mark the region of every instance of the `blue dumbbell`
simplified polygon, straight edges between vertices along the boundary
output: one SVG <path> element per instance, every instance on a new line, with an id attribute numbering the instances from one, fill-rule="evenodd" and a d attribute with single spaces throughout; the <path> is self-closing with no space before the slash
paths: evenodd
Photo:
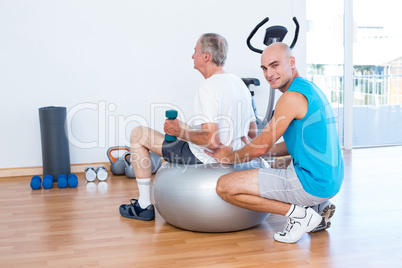
<path id="1" fill-rule="evenodd" d="M 41 188 L 41 186 L 42 180 L 40 176 L 33 176 L 31 180 L 30 185 L 33 190 L 37 190 L 37 189 Z"/>
<path id="2" fill-rule="evenodd" d="M 73 188 L 77 187 L 78 183 L 78 180 L 76 175 L 74 174 L 69 174 L 68 178 L 67 179 L 68 186 L 71 188 Z"/>
<path id="3" fill-rule="evenodd" d="M 67 186 L 67 176 L 64 174 L 60 174 L 62 175 L 59 175 L 57 180 L 57 184 L 59 188 L 66 188 Z"/>
<path id="4" fill-rule="evenodd" d="M 43 188 L 48 189 L 52 188 L 54 180 L 53 176 L 49 175 L 45 175 L 43 178 L 43 180 L 42 184 Z"/>
<path id="5" fill-rule="evenodd" d="M 177 118 L 178 112 L 175 110 L 167 110 L 165 113 L 166 117 L 170 120 L 173 120 Z M 167 134 L 165 134 L 165 140 L 171 142 L 175 141 L 177 138 L 176 136 L 172 136 Z"/>

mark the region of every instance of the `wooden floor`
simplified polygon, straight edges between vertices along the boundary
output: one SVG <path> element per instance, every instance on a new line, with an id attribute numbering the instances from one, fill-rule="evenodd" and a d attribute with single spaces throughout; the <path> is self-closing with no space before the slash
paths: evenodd
<path id="1" fill-rule="evenodd" d="M 384 147 L 386 148 L 360 149 L 344 152 L 345 166 L 345 179 L 341 192 L 332 200 L 337 208 L 332 221 L 332 227 L 326 231 L 305 235 L 297 244 L 282 244 L 273 240 L 273 233 L 283 228 L 285 217 L 272 214 L 263 224 L 251 229 L 237 232 L 212 234 L 191 232 L 178 229 L 168 224 L 157 213 L 155 221 L 147 222 L 132 220 L 120 217 L 118 210 L 119 205 L 138 195 L 137 187 L 134 180 L 119 176 L 109 178 L 106 183 L 86 183 L 82 174 L 78 174 L 79 186 L 75 189 L 30 190 L 29 177 L 0 178 L 0 267 L 190 267 L 402 267 L 402 147 Z"/>

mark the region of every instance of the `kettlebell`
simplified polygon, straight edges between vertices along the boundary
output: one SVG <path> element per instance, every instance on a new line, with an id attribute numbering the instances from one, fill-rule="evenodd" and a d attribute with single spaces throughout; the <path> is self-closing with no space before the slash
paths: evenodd
<path id="1" fill-rule="evenodd" d="M 131 162 L 130 161 L 131 156 L 130 152 L 126 152 L 124 155 L 125 171 L 125 175 L 129 178 L 135 178 L 135 173 Z"/>
<path id="2" fill-rule="evenodd" d="M 125 173 L 125 163 L 124 156 L 122 157 L 113 157 L 112 154 L 113 151 L 125 150 L 129 152 L 131 152 L 130 151 L 129 147 L 125 146 L 118 146 L 114 147 L 110 147 L 107 152 L 107 155 L 111 163 L 110 168 L 111 172 L 115 175 L 124 175 Z"/>
<path id="3" fill-rule="evenodd" d="M 125 166 L 125 173 L 127 177 L 131 178 L 135 178 L 135 172 L 133 168 L 131 161 L 130 163 L 131 154 L 128 152 L 124 154 Z M 152 152 L 150 152 L 151 168 L 151 173 L 156 173 L 161 166 L 162 164 L 162 160 L 160 156 Z"/>

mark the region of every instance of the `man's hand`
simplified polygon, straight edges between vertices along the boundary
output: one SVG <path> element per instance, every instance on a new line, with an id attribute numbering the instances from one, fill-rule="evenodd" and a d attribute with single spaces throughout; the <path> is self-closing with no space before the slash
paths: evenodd
<path id="1" fill-rule="evenodd" d="M 233 140 L 229 146 L 225 146 L 224 144 L 220 144 L 218 148 L 212 150 L 212 153 L 206 150 L 204 150 L 204 152 L 212 157 L 217 161 L 220 163 L 227 164 L 231 164 L 231 162 L 228 156 L 233 150 Z"/>
<path id="2" fill-rule="evenodd" d="M 169 135 L 173 136 L 180 137 L 182 130 L 180 126 L 180 123 L 178 119 L 177 118 L 173 120 L 166 119 L 165 121 L 164 128 L 164 132 Z"/>

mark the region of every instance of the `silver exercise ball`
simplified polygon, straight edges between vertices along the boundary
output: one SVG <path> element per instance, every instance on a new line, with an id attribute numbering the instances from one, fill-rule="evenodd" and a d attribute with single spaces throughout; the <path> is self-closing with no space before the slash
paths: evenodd
<path id="1" fill-rule="evenodd" d="M 258 212 L 245 209 L 231 204 L 223 200 L 217 195 L 216 190 L 217 181 L 221 175 L 236 171 L 235 167 L 228 165 L 212 164 L 190 165 L 183 165 L 172 163 L 166 163 L 158 170 L 153 182 L 153 193 L 154 203 L 159 214 L 170 224 L 183 229 L 201 232 L 228 232 L 241 230 L 250 228 L 259 224 L 269 216 L 269 213 Z"/>

